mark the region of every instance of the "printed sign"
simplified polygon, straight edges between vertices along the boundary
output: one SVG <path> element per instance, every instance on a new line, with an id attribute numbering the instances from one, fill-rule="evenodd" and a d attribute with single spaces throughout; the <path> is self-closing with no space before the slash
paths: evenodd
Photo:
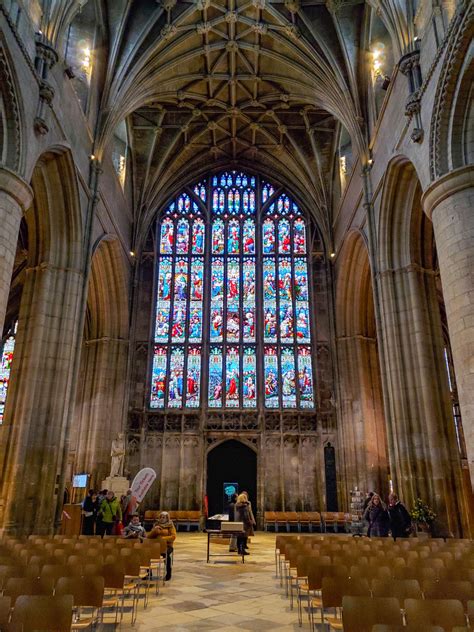
<path id="1" fill-rule="evenodd" d="M 136 499 L 137 502 L 142 502 L 142 501 L 156 478 L 156 472 L 151 468 L 144 468 L 138 472 L 133 481 L 131 486 L 132 494 Z"/>

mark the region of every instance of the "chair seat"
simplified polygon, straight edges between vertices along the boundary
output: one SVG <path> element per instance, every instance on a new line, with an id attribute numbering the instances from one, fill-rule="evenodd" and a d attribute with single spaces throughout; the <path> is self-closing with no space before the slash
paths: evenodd
<path id="1" fill-rule="evenodd" d="M 97 622 L 96 618 L 90 617 L 88 618 L 82 619 L 78 621 L 73 621 L 71 627 L 72 630 L 77 629 L 81 629 L 79 630 L 85 629 L 91 626 Z"/>
<path id="2" fill-rule="evenodd" d="M 322 608 L 323 604 L 323 603 L 322 599 L 318 597 L 315 597 L 310 600 L 311 607 L 320 608 Z"/>
<path id="3" fill-rule="evenodd" d="M 329 625 L 331 629 L 338 630 L 343 630 L 343 626 L 342 619 L 334 616 L 326 616 L 328 615 L 324 616 L 325 623 Z"/>

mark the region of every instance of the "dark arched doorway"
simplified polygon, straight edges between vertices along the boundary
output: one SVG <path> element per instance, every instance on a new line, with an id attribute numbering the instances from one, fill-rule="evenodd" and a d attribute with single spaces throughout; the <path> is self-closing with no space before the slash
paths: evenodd
<path id="1" fill-rule="evenodd" d="M 241 442 L 234 440 L 229 440 L 220 444 L 209 452 L 207 458 L 207 492 L 210 516 L 225 511 L 224 500 L 224 483 L 238 483 L 239 491 L 247 491 L 256 515 L 257 465 L 257 459 L 255 451 Z"/>

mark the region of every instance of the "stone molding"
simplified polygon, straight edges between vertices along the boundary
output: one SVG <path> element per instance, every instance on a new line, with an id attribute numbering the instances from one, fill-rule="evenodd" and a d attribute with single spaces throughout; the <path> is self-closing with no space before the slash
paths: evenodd
<path id="1" fill-rule="evenodd" d="M 465 189 L 474 188 L 474 165 L 468 165 L 449 172 L 431 184 L 422 196 L 422 206 L 426 214 L 432 220 L 433 211 L 438 205 L 446 199 Z"/>
<path id="2" fill-rule="evenodd" d="M 33 192 L 31 186 L 16 173 L 5 167 L 0 167 L 0 191 L 4 192 L 15 200 L 19 204 L 23 211 L 26 211 L 30 206 L 33 199 Z"/>

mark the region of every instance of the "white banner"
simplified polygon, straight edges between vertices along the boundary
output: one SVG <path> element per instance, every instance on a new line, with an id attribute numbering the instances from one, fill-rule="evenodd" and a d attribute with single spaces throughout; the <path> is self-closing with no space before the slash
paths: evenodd
<path id="1" fill-rule="evenodd" d="M 142 502 L 142 501 L 156 478 L 156 472 L 151 468 L 144 468 L 138 472 L 133 481 L 131 486 L 132 494 L 136 499 L 137 502 Z"/>

